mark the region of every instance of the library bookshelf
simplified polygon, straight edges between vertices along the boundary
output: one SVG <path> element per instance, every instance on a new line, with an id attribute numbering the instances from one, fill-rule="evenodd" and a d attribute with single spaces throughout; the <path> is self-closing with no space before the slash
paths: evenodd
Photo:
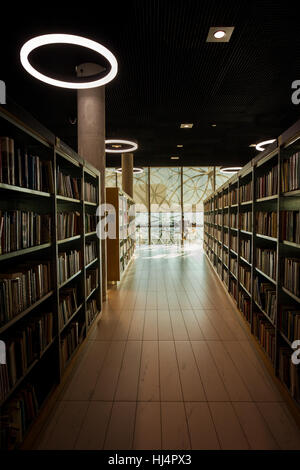
<path id="1" fill-rule="evenodd" d="M 300 121 L 280 136 L 274 144 L 252 160 L 204 201 L 204 250 L 207 257 L 255 338 L 264 357 L 295 409 L 299 414 L 300 394 L 299 366 L 292 364 L 291 357 L 294 350 L 291 346 L 294 340 L 300 340 L 300 298 L 299 293 L 300 279 L 300 126 Z"/>
<path id="2" fill-rule="evenodd" d="M 100 174 L 97 170 L 23 111 L 12 106 L 0 106 L 0 304 L 0 340 L 4 342 L 6 350 L 6 363 L 0 365 L 0 449 L 18 449 L 27 437 L 37 419 L 66 374 L 76 354 L 102 310 L 101 299 L 101 245 L 97 233 L 97 210 L 100 193 Z"/>
<path id="3" fill-rule="evenodd" d="M 113 187 L 109 188 L 106 188 L 106 203 L 113 205 L 116 216 L 116 238 L 107 238 L 107 278 L 108 282 L 116 282 L 121 280 L 121 277 L 133 256 L 135 249 L 135 207 L 133 199 L 118 188 Z"/>

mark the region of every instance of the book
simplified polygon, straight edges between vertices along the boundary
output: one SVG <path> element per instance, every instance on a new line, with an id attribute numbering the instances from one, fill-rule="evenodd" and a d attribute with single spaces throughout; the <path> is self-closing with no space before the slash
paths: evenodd
<path id="1" fill-rule="evenodd" d="M 295 295 L 295 296 L 300 297 L 300 259 L 298 258 L 285 258 L 284 261 L 284 279 L 283 283 L 284 287 Z"/>
<path id="2" fill-rule="evenodd" d="M 277 224 L 278 226 L 277 217 L 277 212 L 271 212 L 273 211 L 267 212 L 260 211 L 255 213 L 255 217 L 256 233 L 272 237 L 277 238 Z"/>
<path id="3" fill-rule="evenodd" d="M 283 161 L 281 167 L 281 192 L 287 192 L 292 191 L 300 189 L 300 153 L 298 152 Z"/>
<path id="4" fill-rule="evenodd" d="M 257 275 L 254 279 L 254 285 L 253 296 L 254 300 L 262 309 L 268 316 L 272 322 L 275 322 L 276 312 L 276 289 L 274 285 L 268 282 L 261 281 Z"/>
<path id="5" fill-rule="evenodd" d="M 256 180 L 256 199 L 272 196 L 277 194 L 278 192 L 278 165 L 275 165 L 263 175 L 262 176 L 258 176 Z"/>

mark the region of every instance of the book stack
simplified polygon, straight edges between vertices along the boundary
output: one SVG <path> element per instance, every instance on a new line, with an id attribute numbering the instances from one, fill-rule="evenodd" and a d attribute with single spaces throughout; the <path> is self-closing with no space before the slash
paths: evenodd
<path id="1" fill-rule="evenodd" d="M 98 309 L 96 299 L 92 299 L 87 302 L 87 311 L 88 325 L 90 325 L 98 313 Z"/>
<path id="2" fill-rule="evenodd" d="M 229 195 L 230 205 L 234 205 L 238 203 L 237 202 L 238 189 L 236 186 L 234 189 L 229 192 Z"/>
<path id="3" fill-rule="evenodd" d="M 97 245 L 96 241 L 90 241 L 92 242 L 87 242 L 85 248 L 86 260 L 86 264 L 88 264 L 90 263 L 97 258 Z"/>
<path id="4" fill-rule="evenodd" d="M 10 389 L 14 387 L 18 380 L 24 376 L 27 370 L 34 361 L 38 359 L 48 344 L 52 341 L 53 335 L 53 316 L 52 312 L 50 312 L 34 318 L 24 327 L 14 332 L 14 337 L 6 339 L 6 364 L 1 367 L 1 377 L 5 379 L 0 381 L 0 400 L 4 399 Z"/>
<path id="5" fill-rule="evenodd" d="M 287 386 L 290 391 L 292 396 L 294 397 L 296 401 L 300 402 L 300 391 L 299 368 L 293 364 L 291 360 L 292 352 L 291 348 L 285 347 L 281 347 L 279 350 L 279 377 L 283 383 Z"/>
<path id="6" fill-rule="evenodd" d="M 254 290 L 253 295 L 254 300 L 268 316 L 272 322 L 275 322 L 276 310 L 276 290 L 275 286 L 270 283 L 266 282 L 262 282 L 258 277 L 254 277 Z"/>
<path id="7" fill-rule="evenodd" d="M 246 239 L 240 238 L 240 256 L 250 263 L 251 263 L 251 241 L 250 239 Z"/>
<path id="8" fill-rule="evenodd" d="M 237 230 L 238 226 L 238 217 L 237 213 L 231 212 L 230 215 L 230 227 L 232 228 L 236 228 Z"/>
<path id="9" fill-rule="evenodd" d="M 79 344 L 79 323 L 77 322 L 72 322 L 68 328 L 68 329 L 64 337 L 61 341 L 61 353 L 62 367 L 64 368 Z"/>
<path id="10" fill-rule="evenodd" d="M 59 253 L 58 258 L 58 273 L 59 283 L 65 282 L 68 279 L 75 274 L 80 271 L 80 252 L 76 250 L 71 250 L 67 252 Z"/>
<path id="11" fill-rule="evenodd" d="M 276 238 L 277 236 L 277 212 L 264 212 L 260 211 L 255 214 L 256 224 L 256 231 L 259 235 L 260 234 Z"/>
<path id="12" fill-rule="evenodd" d="M 248 322 L 250 322 L 251 312 L 251 302 L 248 296 L 240 289 L 238 293 L 238 306 L 239 310 L 243 313 L 244 317 L 246 318 Z"/>
<path id="13" fill-rule="evenodd" d="M 96 231 L 96 227 L 97 223 L 96 218 L 94 214 L 87 214 L 86 212 L 85 217 L 85 232 L 88 233 Z"/>
<path id="14" fill-rule="evenodd" d="M 78 179 L 65 174 L 60 171 L 59 167 L 57 167 L 57 194 L 62 196 L 71 198 L 79 200 L 81 198 L 80 195 L 80 180 Z"/>
<path id="15" fill-rule="evenodd" d="M 281 211 L 281 240 L 284 240 L 300 244 L 300 211 Z"/>
<path id="16" fill-rule="evenodd" d="M 252 212 L 243 212 L 239 213 L 239 228 L 242 230 L 249 231 L 247 232 L 252 232 Z"/>
<path id="17" fill-rule="evenodd" d="M 251 272 L 250 268 L 240 265 L 239 268 L 239 279 L 241 283 L 249 293 L 251 290 Z"/>
<path id="18" fill-rule="evenodd" d="M 300 297 L 300 259 L 292 258 L 285 258 L 284 263 L 284 287 L 298 297 Z"/>
<path id="19" fill-rule="evenodd" d="M 266 173 L 263 175 L 257 178 L 256 183 L 256 199 L 272 196 L 277 194 L 278 192 L 278 166 L 276 165 Z"/>
<path id="20" fill-rule="evenodd" d="M 21 444 L 24 438 L 26 431 L 37 415 L 39 407 L 35 388 L 33 384 L 26 384 L 5 407 L 1 416 L 0 428 L 1 432 L 1 448 L 4 449 L 12 450 Z"/>
<path id="21" fill-rule="evenodd" d="M 88 296 L 97 286 L 99 281 L 98 268 L 92 268 L 88 270 L 86 277 L 86 295 Z"/>
<path id="22" fill-rule="evenodd" d="M 240 202 L 247 202 L 252 200 L 252 181 L 251 181 L 248 183 L 240 186 L 239 190 L 240 194 Z"/>
<path id="23" fill-rule="evenodd" d="M 61 212 L 57 214 L 57 234 L 58 240 L 61 240 L 72 237 L 80 233 L 80 212 Z"/>
<path id="24" fill-rule="evenodd" d="M 238 239 L 237 235 L 233 234 L 232 233 L 231 240 L 231 249 L 236 252 L 237 252 L 238 248 L 237 237 Z"/>
<path id="25" fill-rule="evenodd" d="M 87 182 L 85 182 L 84 187 L 84 191 L 85 201 L 95 203 L 97 203 L 97 190 L 96 186 Z"/>
<path id="26" fill-rule="evenodd" d="M 73 288 L 63 289 L 64 290 L 60 293 L 59 306 L 59 324 L 61 330 L 67 322 L 78 308 L 77 297 L 77 292 L 76 288 L 72 287 Z"/>
<path id="27" fill-rule="evenodd" d="M 300 310 L 292 309 L 289 307 L 282 307 L 279 314 L 279 327 L 286 337 L 292 342 L 296 340 L 300 339 Z"/>
<path id="28" fill-rule="evenodd" d="M 256 251 L 256 264 L 257 268 L 273 279 L 275 280 L 276 278 L 276 250 L 271 249 L 257 248 Z"/>
<path id="29" fill-rule="evenodd" d="M 41 160 L 39 156 L 30 156 L 26 150 L 23 154 L 19 148 L 15 153 L 15 145 L 14 140 L 8 137 L 0 137 L 0 183 L 12 185 L 39 191 L 48 192 L 53 193 L 54 189 L 53 171 L 52 162 Z"/>
<path id="30" fill-rule="evenodd" d="M 30 269 L 26 266 L 20 265 L 18 269 L 5 273 L 0 273 L 0 324 L 5 324 L 48 293 L 51 288 L 51 281 L 50 262 L 39 264 L 33 261 L 27 263 L 34 266 Z"/>
<path id="31" fill-rule="evenodd" d="M 287 159 L 282 162 L 281 169 L 281 192 L 287 192 L 292 191 L 300 189 L 300 153 L 298 152 L 293 155 Z"/>
<path id="32" fill-rule="evenodd" d="M 237 276 L 237 258 L 233 257 L 230 257 L 230 267 L 231 273 L 235 276 Z"/>
<path id="33" fill-rule="evenodd" d="M 13 210 L 11 211 L 0 211 L 0 255 L 2 254 L 27 248 L 50 242 L 51 234 L 51 215 L 40 215 L 34 212 L 28 211 Z"/>
<path id="34" fill-rule="evenodd" d="M 273 363 L 275 360 L 275 331 L 272 326 L 264 316 L 263 314 L 254 312 L 253 319 L 253 333 L 257 338 L 262 347 Z"/>

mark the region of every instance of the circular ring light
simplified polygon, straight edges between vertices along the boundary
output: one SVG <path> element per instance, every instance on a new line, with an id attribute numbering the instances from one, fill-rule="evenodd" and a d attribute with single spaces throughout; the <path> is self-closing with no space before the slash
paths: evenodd
<path id="1" fill-rule="evenodd" d="M 105 144 L 110 144 L 115 147 L 120 145 L 120 146 L 124 145 L 128 145 L 132 146 L 126 149 L 119 148 L 117 149 L 113 149 L 109 148 L 108 150 L 106 147 L 105 152 L 108 153 L 125 153 L 135 151 L 138 147 L 138 145 L 134 142 L 126 140 L 114 139 L 110 139 L 105 141 Z"/>
<path id="2" fill-rule="evenodd" d="M 264 141 L 257 144 L 256 145 L 256 150 L 260 151 L 264 151 L 266 149 L 262 147 L 262 146 L 270 144 L 274 142 L 275 142 L 276 139 L 269 139 L 271 140 Z"/>
<path id="3" fill-rule="evenodd" d="M 221 173 L 225 174 L 232 173 L 236 173 L 240 170 L 241 170 L 242 167 L 221 167 L 220 170 Z"/>
<path id="4" fill-rule="evenodd" d="M 118 64 L 114 55 L 106 48 L 100 44 L 92 40 L 78 36 L 66 34 L 48 34 L 46 35 L 38 36 L 26 42 L 22 47 L 20 53 L 20 59 L 22 64 L 26 71 L 36 78 L 48 84 L 62 88 L 77 89 L 83 89 L 99 87 L 104 85 L 111 81 L 116 76 L 118 69 Z M 28 59 L 29 54 L 34 50 L 42 46 L 52 44 L 68 44 L 81 46 L 92 50 L 105 57 L 110 64 L 111 68 L 108 74 L 101 78 L 85 82 L 72 82 L 57 80 L 47 76 L 37 71 L 30 63 Z"/>
<path id="5" fill-rule="evenodd" d="M 139 174 L 144 172 L 144 169 L 142 168 L 133 168 L 133 173 L 135 174 Z M 114 171 L 117 173 L 122 174 L 122 168 L 119 168 Z"/>

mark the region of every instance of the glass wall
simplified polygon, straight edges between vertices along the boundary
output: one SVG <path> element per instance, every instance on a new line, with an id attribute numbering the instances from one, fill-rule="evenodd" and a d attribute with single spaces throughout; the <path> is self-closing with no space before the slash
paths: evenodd
<path id="1" fill-rule="evenodd" d="M 183 240 L 190 243 L 202 244 L 203 236 L 203 201 L 213 192 L 214 184 L 217 189 L 233 175 L 220 173 L 220 167 L 210 167 L 158 167 L 144 168 L 144 172 L 134 175 L 133 195 L 136 205 L 136 225 L 137 233 L 136 240 L 138 245 L 147 244 L 179 244 Z M 115 186 L 122 187 L 122 175 L 115 172 L 114 168 L 106 168 L 106 186 Z"/>

